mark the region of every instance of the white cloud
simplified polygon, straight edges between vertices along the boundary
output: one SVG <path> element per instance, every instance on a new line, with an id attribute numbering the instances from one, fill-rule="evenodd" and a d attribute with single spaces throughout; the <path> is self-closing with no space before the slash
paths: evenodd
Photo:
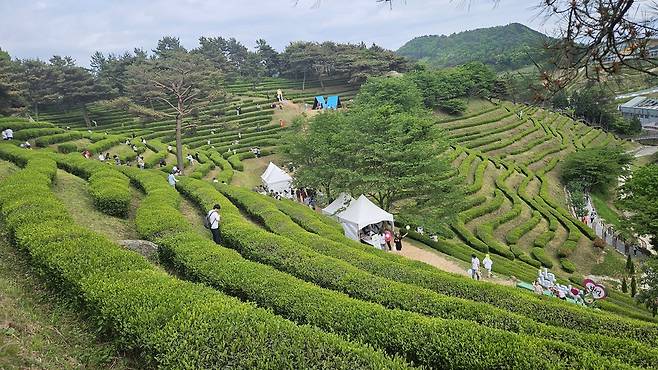
<path id="1" fill-rule="evenodd" d="M 290 42 L 299 40 L 376 43 L 394 50 L 413 37 L 429 34 L 448 34 L 469 29 L 520 22 L 542 30 L 541 22 L 534 17 L 537 12 L 527 0 L 502 0 L 494 7 L 494 0 L 417 0 L 395 1 L 392 12 L 387 5 L 377 3 L 373 0 L 325 0 L 315 7 L 316 0 L 301 0 L 295 5 L 293 0 L 183 0 L 123 0 L 101 1 L 67 0 L 44 0 L 33 2 L 21 0 L 3 0 L 0 4 L 0 23 L 4 26 L 0 37 L 0 46 L 16 58 L 39 57 L 46 59 L 55 54 L 72 56 L 85 66 L 94 51 L 119 52 L 139 47 L 149 50 L 154 48 L 158 39 L 165 35 L 178 36 L 187 48 L 196 47 L 199 36 L 215 36 L 234 37 L 252 48 L 257 38 L 264 38 L 280 51 Z"/>

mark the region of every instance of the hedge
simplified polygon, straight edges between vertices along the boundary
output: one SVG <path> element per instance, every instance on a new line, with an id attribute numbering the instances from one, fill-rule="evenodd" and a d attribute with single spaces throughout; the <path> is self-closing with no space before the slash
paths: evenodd
<path id="1" fill-rule="evenodd" d="M 274 368 L 304 368 L 323 369 L 329 366 L 344 369 L 408 368 L 401 360 L 392 360 L 369 348 L 348 342 L 310 327 L 298 326 L 267 311 L 238 301 L 201 285 L 180 281 L 152 267 L 141 256 L 123 249 L 104 237 L 74 224 L 60 201 L 55 198 L 49 188 L 56 169 L 54 162 L 46 160 L 29 161 L 25 170 L 17 172 L 0 185 L 0 211 L 6 227 L 12 232 L 14 243 L 31 254 L 31 260 L 45 275 L 51 285 L 79 301 L 86 314 L 99 326 L 101 334 L 115 339 L 119 347 L 136 355 L 146 368 L 250 368 L 266 366 Z"/>
<path id="2" fill-rule="evenodd" d="M 229 163 L 233 169 L 239 171 L 243 171 L 244 167 L 241 161 L 240 156 L 239 154 L 230 155 L 227 159 Z"/>
<path id="3" fill-rule="evenodd" d="M 125 217 L 128 213 L 132 197 L 129 180 L 125 175 L 115 170 L 109 168 L 96 171 L 89 177 L 89 183 L 88 187 L 90 195 L 96 208 L 109 215 L 120 217 Z"/>
<path id="4" fill-rule="evenodd" d="M 76 152 L 78 151 L 77 145 L 72 143 L 62 143 L 57 146 L 58 153 L 59 152 L 65 154 Z"/>
<path id="5" fill-rule="evenodd" d="M 54 127 L 47 127 L 45 128 L 25 128 L 15 132 L 13 136 L 15 140 L 22 141 L 37 137 L 62 133 L 66 131 L 62 129 Z"/>
<path id="6" fill-rule="evenodd" d="M 555 232 L 549 230 L 541 234 L 534 240 L 533 244 L 535 247 L 544 248 L 548 245 L 549 242 L 553 239 Z"/>
<path id="7" fill-rule="evenodd" d="M 477 207 L 474 207 L 460 213 L 459 215 L 465 224 L 466 223 L 484 215 L 495 211 L 500 208 L 505 198 L 501 190 L 496 189 L 494 198 L 490 201 Z"/>
<path id="8" fill-rule="evenodd" d="M 86 149 L 95 154 L 98 154 L 112 147 L 121 144 L 127 139 L 123 136 L 117 135 L 107 135 L 104 139 L 100 140 L 88 145 Z"/>
<path id="9" fill-rule="evenodd" d="M 83 133 L 79 131 L 66 131 L 68 132 L 51 135 L 41 136 L 34 140 L 37 147 L 45 147 L 49 145 L 58 143 L 80 139 L 84 137 Z"/>
<path id="10" fill-rule="evenodd" d="M 514 244 L 518 242 L 520 238 L 529 232 L 538 225 L 542 218 L 541 214 L 537 211 L 533 209 L 531 218 L 526 220 L 525 222 L 515 227 L 509 231 L 506 235 L 506 241 L 509 243 Z"/>
<path id="11" fill-rule="evenodd" d="M 243 189 L 219 184 L 220 190 L 242 205 L 243 209 L 268 228 L 276 228 L 290 238 L 307 239 L 305 246 L 316 248 L 324 254 L 339 257 L 358 267 L 374 274 L 423 287 L 445 294 L 487 303 L 519 313 L 539 321 L 592 333 L 618 335 L 620 331 L 627 333 L 627 337 L 658 343 L 658 327 L 644 323 L 600 313 L 596 313 L 561 302 L 545 302 L 530 294 L 518 290 L 477 282 L 440 271 L 427 265 L 428 269 L 416 268 L 383 258 L 377 258 L 371 254 L 363 254 L 345 244 L 333 243 L 325 239 L 316 237 L 306 232 L 302 235 L 294 230 L 290 220 L 279 216 L 267 200 L 256 201 L 264 196 Z M 333 271 L 335 262 L 325 261 L 322 255 L 312 254 L 313 258 L 305 257 L 309 265 L 302 264 L 300 257 L 309 253 L 301 246 L 281 245 L 275 249 L 272 244 L 248 243 L 240 237 L 238 231 L 231 227 L 226 231 L 235 245 L 243 254 L 259 260 L 313 279 L 321 286 L 331 286 L 335 284 L 341 284 L 340 280 L 322 282 L 328 279 L 327 264 L 331 262 Z M 221 200 L 224 213 L 230 204 L 223 198 L 206 191 L 202 195 L 208 198 L 194 200 L 207 206 Z M 193 198 L 202 196 L 189 193 L 188 182 L 180 181 L 181 190 Z M 420 307 L 420 295 L 413 299 L 417 311 Z M 390 289 L 390 283 L 381 289 Z"/>
<path id="12" fill-rule="evenodd" d="M 353 311 L 358 301 L 354 300 L 337 301 L 333 303 L 317 295 L 323 290 L 316 288 L 311 290 L 312 284 L 306 290 L 299 286 L 295 287 L 291 293 L 276 276 L 280 275 L 284 280 L 285 274 L 265 273 L 255 281 L 249 282 L 259 275 L 258 270 L 270 271 L 247 262 L 240 262 L 248 265 L 241 268 L 235 257 L 228 252 L 213 252 L 212 243 L 208 241 L 203 241 L 197 237 L 179 235 L 161 243 L 175 249 L 174 256 L 168 254 L 168 258 L 174 258 L 179 268 L 184 271 L 189 271 L 198 279 L 227 290 L 247 299 L 254 299 L 261 304 L 263 298 L 267 300 L 263 305 L 272 306 L 276 312 L 290 312 L 295 317 L 310 317 L 322 323 L 328 320 L 333 331 L 344 325 L 369 332 L 373 331 L 362 327 L 374 321 L 382 324 L 389 321 L 378 315 L 378 309 L 372 309 L 370 313 L 363 312 L 369 319 L 360 324 L 351 325 L 352 320 L 346 311 Z M 448 310 L 437 307 L 433 314 L 440 317 L 442 311 L 450 317 L 477 321 L 489 318 L 483 325 L 506 325 L 508 329 L 513 316 L 535 329 L 519 329 L 534 332 L 541 327 L 541 334 L 534 334 L 543 337 L 561 338 L 559 340 L 574 341 L 577 337 L 579 345 L 594 337 L 534 323 L 529 320 L 473 302 L 463 301 L 455 301 Z M 224 202 L 222 210 L 224 217 L 222 229 L 229 229 L 226 241 L 229 245 L 261 243 L 258 234 L 266 234 L 248 222 L 239 219 L 237 209 L 232 209 L 223 197 L 212 196 L 212 186 L 190 179 L 180 181 L 181 190 L 202 206 L 216 202 Z M 291 243 L 282 238 L 270 235 L 268 243 L 282 247 L 282 243 Z M 399 328 L 406 326 L 404 316 L 399 316 L 391 326 Z M 383 335 L 389 342 L 396 342 L 397 335 Z M 418 324 L 417 328 L 411 332 L 424 333 L 422 325 Z M 331 266 L 323 263 L 324 268 L 318 274 L 327 272 Z M 233 235 L 242 235 L 242 241 L 233 240 Z M 618 351 L 611 346 L 603 344 L 613 351 L 627 353 L 624 351 Z M 454 355 L 453 361 L 459 361 L 461 356 Z M 481 333 L 489 333 L 488 329 L 480 328 Z M 459 346 L 467 350 L 468 344 L 463 343 Z M 358 284 L 353 287 L 363 289 L 363 284 Z M 605 343 L 610 338 L 601 338 L 601 343 Z M 238 251 L 245 253 L 243 247 L 238 247 Z M 263 284 L 267 284 L 269 289 L 263 290 Z M 481 339 L 481 343 L 487 343 L 488 339 Z M 251 271 L 246 276 L 242 270 Z M 363 334 L 367 339 L 373 334 Z M 362 316 L 358 314 L 359 320 L 364 320 Z M 459 310 L 457 304 L 464 307 Z M 388 348 L 400 348 L 396 345 Z M 380 327 L 380 331 L 388 331 Z M 386 343 L 386 339 L 382 339 L 382 343 Z"/>
<path id="13" fill-rule="evenodd" d="M 513 253 L 515 257 L 524 262 L 536 268 L 537 268 L 541 267 L 541 263 L 527 255 L 524 251 L 520 249 L 517 245 L 514 244 L 510 246 L 510 248 L 511 253 Z"/>
<path id="14" fill-rule="evenodd" d="M 218 153 L 213 151 L 209 157 L 212 162 L 217 166 L 218 166 L 223 170 L 218 174 L 217 179 L 220 182 L 224 182 L 228 184 L 231 182 L 233 175 L 233 170 L 231 164 Z"/>
<path id="15" fill-rule="evenodd" d="M 560 263 L 561 267 L 564 271 L 568 273 L 572 273 L 576 271 L 578 269 L 577 268 L 574 263 L 569 260 L 566 258 L 560 258 Z"/>
<path id="16" fill-rule="evenodd" d="M 531 253 L 533 257 L 534 258 L 541 263 L 541 265 L 547 268 L 552 268 L 553 266 L 553 262 L 546 256 L 544 248 L 534 247 L 531 252 Z"/>

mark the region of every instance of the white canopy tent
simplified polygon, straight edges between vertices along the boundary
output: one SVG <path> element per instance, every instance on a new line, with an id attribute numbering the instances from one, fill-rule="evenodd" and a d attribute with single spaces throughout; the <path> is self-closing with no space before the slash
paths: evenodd
<path id="1" fill-rule="evenodd" d="M 365 195 L 361 195 L 357 200 L 351 202 L 348 208 L 339 214 L 337 216 L 343 227 L 346 236 L 354 240 L 360 240 L 359 231 L 369 225 L 376 224 L 383 222 L 390 222 L 392 227 L 394 220 L 393 215 L 383 210 L 370 201 Z"/>
<path id="2" fill-rule="evenodd" d="M 266 170 L 261 176 L 263 186 L 269 191 L 271 190 L 282 194 L 286 191 L 291 192 L 292 182 L 292 177 L 280 168 L 271 162 L 270 162 Z"/>
<path id="3" fill-rule="evenodd" d="M 322 213 L 326 215 L 338 217 L 336 216 L 341 213 L 347 209 L 351 203 L 351 202 L 355 201 L 353 197 L 346 193 L 340 193 L 338 197 L 335 200 L 322 210 Z"/>

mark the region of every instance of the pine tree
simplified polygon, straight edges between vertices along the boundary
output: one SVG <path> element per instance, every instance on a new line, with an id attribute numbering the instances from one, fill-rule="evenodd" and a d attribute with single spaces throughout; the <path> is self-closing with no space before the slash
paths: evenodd
<path id="1" fill-rule="evenodd" d="M 633 262 L 632 262 L 630 254 L 627 257 L 626 265 L 626 269 L 629 274 L 630 274 L 634 273 L 630 270 L 634 270 Z"/>
<path id="2" fill-rule="evenodd" d="M 631 289 L 631 297 L 635 297 L 635 296 L 637 293 L 637 286 L 635 278 L 635 276 L 632 276 L 631 279 L 630 287 Z"/>
<path id="3" fill-rule="evenodd" d="M 626 279 L 625 276 L 622 280 L 621 289 L 623 293 L 627 293 L 628 292 L 628 288 Z"/>

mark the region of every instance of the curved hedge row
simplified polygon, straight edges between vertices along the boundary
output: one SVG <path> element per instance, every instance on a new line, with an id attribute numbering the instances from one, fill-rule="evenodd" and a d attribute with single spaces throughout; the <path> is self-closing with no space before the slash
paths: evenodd
<path id="1" fill-rule="evenodd" d="M 541 265 L 547 268 L 552 268 L 553 266 L 553 262 L 546 256 L 544 248 L 534 247 L 531 252 L 531 253 L 533 257 L 534 258 L 541 263 Z"/>
<path id="2" fill-rule="evenodd" d="M 128 213 L 132 196 L 130 188 L 129 180 L 126 176 L 115 170 L 107 169 L 101 169 L 93 172 L 89 179 L 88 191 L 92 198 L 96 208 L 109 215 L 120 217 L 125 217 Z"/>
<path id="3" fill-rule="evenodd" d="M 63 129 L 54 127 L 46 127 L 42 128 L 27 128 L 21 129 L 15 132 L 13 136 L 15 140 L 22 141 L 42 136 L 57 134 L 65 132 Z M 26 127 L 31 127 L 30 125 Z"/>
<path id="4" fill-rule="evenodd" d="M 101 236 L 74 224 L 61 202 L 55 198 L 49 188 L 56 169 L 54 161 L 37 159 L 29 161 L 27 167 L 0 184 L 0 210 L 6 226 L 11 230 L 17 245 L 30 253 L 32 262 L 37 264 L 53 286 L 81 302 L 89 315 L 101 326 L 102 333 L 115 339 L 121 348 L 139 355 L 147 368 L 204 368 L 217 367 L 250 368 L 264 364 L 278 368 L 290 367 L 322 369 L 329 365 L 344 369 L 408 368 L 400 361 L 393 361 L 368 348 L 347 342 L 309 327 L 299 327 L 268 312 L 240 302 L 200 285 L 179 281 L 153 268 L 141 256 L 123 249 Z"/>
<path id="5" fill-rule="evenodd" d="M 65 154 L 76 152 L 78 151 L 78 148 L 76 144 L 72 143 L 62 143 L 57 146 L 58 153 L 59 152 Z"/>
<path id="6" fill-rule="evenodd" d="M 83 138 L 85 136 L 82 132 L 78 131 L 66 131 L 68 132 L 56 134 L 41 136 L 34 140 L 37 147 L 45 147 L 49 145 Z"/>
<path id="7" fill-rule="evenodd" d="M 509 231 L 506 235 L 506 241 L 509 243 L 514 244 L 518 242 L 520 238 L 529 232 L 539 224 L 542 218 L 541 214 L 538 211 L 534 210 L 532 212 L 531 218 L 527 219 L 523 224 L 518 225 Z"/>
<path id="8" fill-rule="evenodd" d="M 555 232 L 549 230 L 541 234 L 534 240 L 533 245 L 540 248 L 545 248 L 548 244 L 553 238 L 555 234 Z"/>
<path id="9" fill-rule="evenodd" d="M 544 323 L 576 329 L 588 333 L 619 335 L 620 330 L 628 338 L 658 343 L 658 326 L 601 313 L 597 313 L 561 302 L 544 302 L 531 295 L 517 290 L 469 280 L 433 269 L 427 270 L 417 269 L 370 255 L 360 255 L 348 246 L 330 242 L 326 239 L 315 242 L 306 241 L 305 245 L 317 248 L 327 254 L 332 254 L 372 273 L 420 286 L 445 294 L 487 303 L 516 312 Z M 307 258 L 308 265 L 301 264 L 300 254 L 305 255 L 304 248 L 300 246 L 293 247 L 283 245 L 273 248 L 271 244 L 249 243 L 232 228 L 227 228 L 233 239 L 232 243 L 245 254 L 260 261 L 273 264 L 282 269 L 293 270 L 299 268 L 298 273 L 317 282 L 327 278 L 327 264 L 321 255 L 313 254 L 314 258 Z M 268 200 L 257 201 L 261 196 L 250 191 L 229 186 L 217 186 L 221 191 L 228 195 L 235 202 L 242 203 L 243 209 L 269 228 L 284 229 L 293 228 L 291 221 L 276 215 L 279 211 L 262 203 L 270 204 Z M 222 205 L 224 210 L 231 205 L 223 197 L 212 196 L 209 191 L 202 194 L 188 194 L 198 202 L 208 206 L 219 199 L 226 203 Z M 290 231 L 285 236 L 296 238 L 315 238 L 304 230 L 304 235 L 295 235 Z M 319 282 L 320 286 L 331 286 L 345 282 Z M 187 183 L 183 182 L 181 188 L 185 193 Z M 390 290 L 389 282 L 382 291 Z M 418 305 L 420 296 L 412 300 Z M 357 283 L 356 287 L 365 285 Z"/>
<path id="10" fill-rule="evenodd" d="M 115 135 L 108 135 L 103 139 L 95 142 L 87 146 L 86 149 L 93 153 L 97 154 L 102 152 L 112 147 L 121 144 L 127 139 L 123 136 Z"/>
<path id="11" fill-rule="evenodd" d="M 194 237 L 196 242 L 185 240 L 191 236 L 175 237 L 163 243 L 177 250 L 174 258 L 183 270 L 190 271 L 200 279 L 249 299 L 255 299 L 260 302 L 265 298 L 268 306 L 274 306 L 275 311 L 290 314 L 294 317 L 313 318 L 314 322 L 324 323 L 328 320 L 333 331 L 352 321 L 345 309 L 356 310 L 358 301 L 350 300 L 336 301 L 332 303 L 328 298 L 317 295 L 323 290 L 317 289 L 297 287 L 294 293 L 290 293 L 285 285 L 290 285 L 293 280 L 283 273 L 264 273 L 270 269 L 254 267 L 251 262 L 242 262 L 242 269 L 254 272 L 244 276 L 239 262 L 227 252 L 215 253 L 215 257 L 209 257 L 212 253 L 211 243 L 206 240 L 208 247 L 200 247 L 203 242 L 198 237 Z M 477 321 L 489 326 L 494 325 L 517 331 L 533 333 L 533 335 L 579 343 L 579 345 L 589 340 L 594 340 L 600 345 L 618 353 L 613 356 L 621 356 L 622 351 L 613 349 L 617 347 L 605 343 L 614 339 L 581 334 L 567 330 L 534 323 L 530 320 L 483 305 L 466 301 L 454 301 L 449 306 L 437 307 L 432 315 L 439 316 L 448 315 L 449 318 L 458 318 Z M 260 243 L 257 235 L 263 233 L 248 222 L 239 220 L 237 209 L 231 209 L 229 202 L 222 208 L 227 223 L 221 227 L 230 229 L 227 242 L 232 245 L 239 243 L 249 244 Z M 213 189 L 207 184 L 197 182 L 181 180 L 181 189 L 203 207 L 214 202 L 227 202 L 224 198 L 213 195 Z M 636 361 L 647 363 L 655 359 L 658 354 L 646 347 Z M 387 322 L 375 309 L 370 313 L 363 312 L 372 318 L 362 323 L 367 327 L 371 321 L 383 323 Z M 389 324 L 395 328 L 405 327 L 407 321 L 402 314 L 397 320 L 397 324 Z M 280 246 L 287 241 L 271 235 L 268 243 Z M 490 332 L 481 327 L 481 343 L 487 343 Z M 272 291 L 263 292 L 262 286 L 269 280 L 273 280 Z M 524 323 L 519 329 L 512 329 L 517 325 L 510 325 L 513 320 L 519 320 Z M 470 352 L 468 344 L 462 343 L 454 347 Z M 232 234 L 246 236 L 247 240 L 239 241 L 234 240 Z M 462 361 L 462 356 L 451 353 L 452 361 Z M 412 332 L 424 333 L 423 324 L 418 322 L 418 328 Z M 400 334 L 387 336 L 390 342 L 396 342 Z M 258 279 L 258 270 L 263 270 L 263 275 Z M 358 330 L 365 330 L 363 326 L 356 324 Z M 364 338 L 369 338 L 375 334 L 371 333 Z M 588 348 L 596 348 L 587 343 Z M 285 301 L 281 303 L 276 302 L 281 299 Z M 193 258 L 191 254 L 199 254 Z M 324 267 L 323 274 L 328 270 Z M 386 331 L 382 326 L 379 330 Z M 454 337 L 449 342 L 456 341 Z M 329 324 L 322 324 L 322 328 Z M 330 293 L 337 297 L 342 296 Z M 450 342 L 449 346 L 456 345 Z M 198 260 L 201 264 L 193 262 Z M 340 315 L 342 317 L 330 317 Z M 399 346 L 387 347 L 394 348 Z"/>
<path id="12" fill-rule="evenodd" d="M 516 245 L 514 244 L 510 246 L 510 250 L 514 255 L 514 257 L 536 268 L 537 268 L 541 267 L 541 263 L 537 260 L 533 259 Z"/>
<path id="13" fill-rule="evenodd" d="M 500 208 L 504 201 L 505 197 L 500 190 L 496 189 L 494 197 L 491 201 L 485 203 L 479 206 L 471 208 L 460 213 L 459 218 L 465 223 L 489 213 L 493 212 Z"/>
<path id="14" fill-rule="evenodd" d="M 576 271 L 577 269 L 574 263 L 569 260 L 566 258 L 560 258 L 560 263 L 561 267 L 564 271 L 568 273 L 572 273 Z"/>

